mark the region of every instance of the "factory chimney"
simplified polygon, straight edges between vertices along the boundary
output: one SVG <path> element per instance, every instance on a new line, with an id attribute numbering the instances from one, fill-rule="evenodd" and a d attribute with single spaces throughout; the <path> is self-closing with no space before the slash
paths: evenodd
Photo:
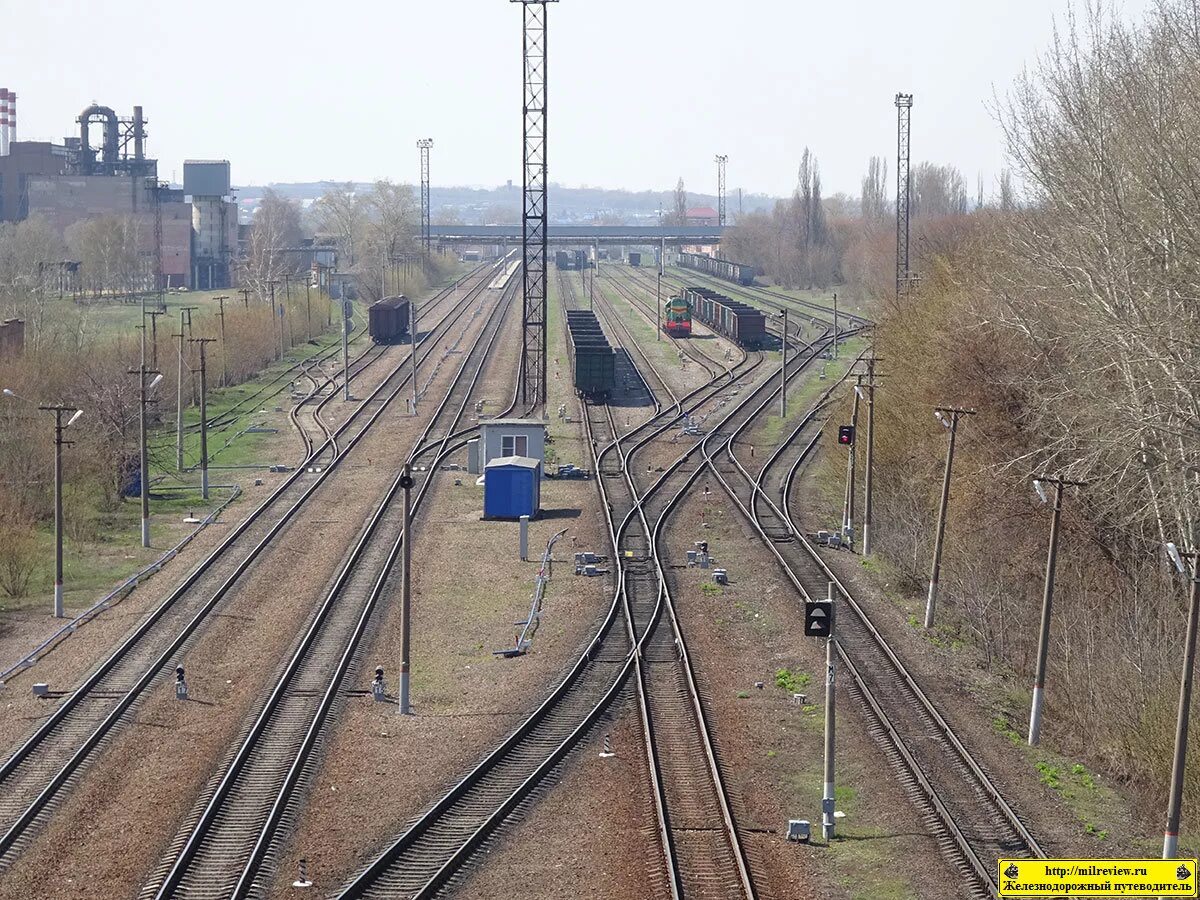
<path id="1" fill-rule="evenodd" d="M 16 121 L 16 103 L 17 97 L 16 93 L 12 91 L 8 91 L 8 110 L 9 132 L 9 148 L 17 140 Z"/>
<path id="2" fill-rule="evenodd" d="M 9 156 L 10 148 L 9 116 L 8 111 L 8 99 L 9 93 L 6 88 L 0 88 L 0 156 Z"/>

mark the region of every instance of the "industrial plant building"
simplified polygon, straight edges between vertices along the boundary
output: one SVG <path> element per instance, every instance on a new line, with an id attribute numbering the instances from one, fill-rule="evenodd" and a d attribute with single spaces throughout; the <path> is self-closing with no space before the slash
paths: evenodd
<path id="1" fill-rule="evenodd" d="M 131 117 L 121 117 L 108 107 L 92 104 L 78 115 L 79 136 L 67 137 L 62 144 L 16 140 L 16 93 L 0 88 L 0 221 L 18 222 L 35 215 L 46 220 L 64 238 L 73 224 L 104 216 L 128 217 L 137 223 L 139 250 L 146 260 L 146 287 L 213 289 L 230 287 L 237 244 L 237 211 L 231 197 L 229 161 L 185 161 L 183 190 L 173 189 L 158 180 L 157 160 L 146 157 L 146 123 L 141 106 L 135 106 Z M 93 148 L 89 131 L 93 122 L 103 125 L 100 145 Z"/>

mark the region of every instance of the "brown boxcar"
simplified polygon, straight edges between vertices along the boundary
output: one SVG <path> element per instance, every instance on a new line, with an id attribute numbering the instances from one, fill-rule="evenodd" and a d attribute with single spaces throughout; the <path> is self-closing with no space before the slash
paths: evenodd
<path id="1" fill-rule="evenodd" d="M 376 302 L 369 308 L 368 323 L 370 336 L 378 344 L 394 343 L 407 334 L 409 328 L 410 302 L 406 297 L 401 295 L 382 299 Z"/>

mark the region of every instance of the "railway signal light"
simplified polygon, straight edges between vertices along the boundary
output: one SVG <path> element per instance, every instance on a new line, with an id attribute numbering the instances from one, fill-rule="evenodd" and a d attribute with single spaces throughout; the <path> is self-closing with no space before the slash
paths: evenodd
<path id="1" fill-rule="evenodd" d="M 825 638 L 831 637 L 833 624 L 833 603 L 827 600 L 822 601 L 806 601 L 805 608 L 804 635 L 812 637 Z"/>
<path id="2" fill-rule="evenodd" d="M 850 446 L 854 444 L 855 436 L 855 426 L 851 425 L 841 425 L 838 430 L 838 444 Z"/>

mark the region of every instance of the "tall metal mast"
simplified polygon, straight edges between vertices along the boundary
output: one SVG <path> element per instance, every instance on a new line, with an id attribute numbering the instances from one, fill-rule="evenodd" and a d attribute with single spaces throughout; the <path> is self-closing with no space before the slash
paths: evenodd
<path id="1" fill-rule="evenodd" d="M 420 152 L 420 181 L 421 203 L 421 237 L 424 254 L 428 257 L 431 247 L 430 208 L 430 149 L 434 143 L 432 138 L 417 140 L 417 146 Z"/>
<path id="2" fill-rule="evenodd" d="M 896 248 L 896 300 L 900 298 L 907 290 L 910 277 L 909 233 L 910 229 L 910 126 L 913 95 L 900 93 L 894 97 L 898 115 L 897 151 Z"/>
<path id="3" fill-rule="evenodd" d="M 718 182 L 718 224 L 723 228 L 726 224 L 726 165 L 729 155 L 719 154 L 714 157 L 717 164 Z"/>
<path id="4" fill-rule="evenodd" d="M 522 402 L 528 406 L 535 404 L 544 406 L 546 398 L 546 327 L 547 305 L 546 275 L 547 249 L 547 4 L 557 0 L 510 0 L 523 4 L 523 207 L 522 226 L 523 248 L 523 332 L 521 382 Z"/>

